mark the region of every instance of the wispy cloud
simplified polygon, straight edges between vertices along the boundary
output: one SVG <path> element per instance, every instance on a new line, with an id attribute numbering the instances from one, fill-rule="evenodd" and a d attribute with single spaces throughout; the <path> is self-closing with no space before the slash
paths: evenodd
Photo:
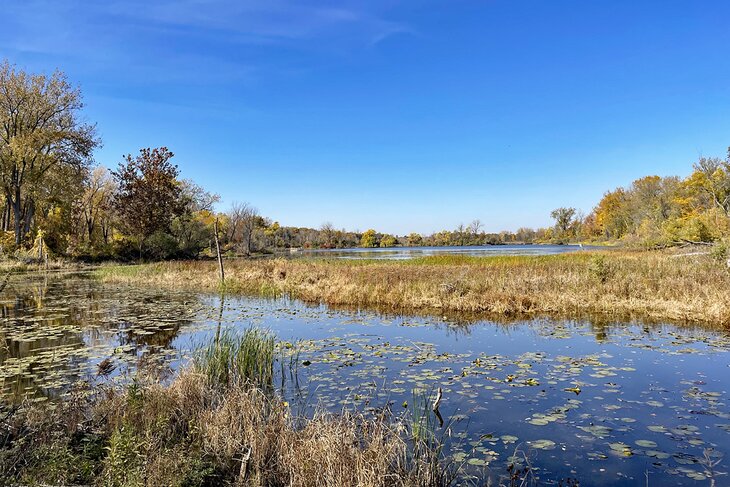
<path id="1" fill-rule="evenodd" d="M 351 40 L 363 40 L 368 42 L 371 38 L 398 31 L 409 31 L 405 24 L 384 19 L 378 13 L 377 2 L 370 3 L 368 11 L 343 1 L 333 5 L 321 4 L 304 4 L 281 0 L 250 1 L 236 2 L 220 0 L 197 0 L 165 1 L 151 4 L 137 0 L 130 2 L 117 2 L 105 5 L 104 9 L 111 14 L 135 20 L 155 23 L 161 25 L 198 28 L 225 31 L 253 39 L 260 38 L 268 40 L 313 39 L 345 34 Z"/>
<path id="2" fill-rule="evenodd" d="M 5 17 L 12 28 L 1 34 L 2 44 L 33 51 L 56 51 L 66 46 L 81 47 L 84 42 L 102 41 L 111 37 L 121 40 L 130 35 L 144 31 L 216 39 L 225 34 L 229 42 L 262 44 L 332 40 L 347 46 L 366 46 L 395 33 L 411 31 L 406 24 L 384 18 L 378 10 L 378 2 L 368 3 L 368 9 L 342 1 L 335 5 L 295 3 L 289 0 L 257 0 L 253 1 L 213 0 L 166 0 L 155 2 L 139 0 L 92 2 L 81 0 L 28 0 L 13 3 L 5 9 Z"/>
<path id="3" fill-rule="evenodd" d="M 229 90 L 261 82 L 273 76 L 286 76 L 312 68 L 311 59 L 330 55 L 347 56 L 369 49 L 390 36 L 411 31 L 408 25 L 388 18 L 387 0 L 376 0 L 362 4 L 356 0 L 304 3 L 291 0 L 164 0 L 153 2 L 145 0 L 111 0 L 96 2 L 81 0 L 17 0 L 4 7 L 5 26 L 0 31 L 0 52 L 34 70 L 58 67 L 90 80 L 102 96 L 114 96 L 119 86 L 123 86 L 122 98 L 138 88 L 140 97 L 178 97 L 184 88 L 225 86 Z M 152 86 L 159 87 L 155 93 L 147 89 Z"/>

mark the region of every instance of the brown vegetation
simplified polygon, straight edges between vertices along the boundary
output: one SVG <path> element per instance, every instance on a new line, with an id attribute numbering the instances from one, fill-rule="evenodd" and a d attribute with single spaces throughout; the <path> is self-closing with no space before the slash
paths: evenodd
<path id="1" fill-rule="evenodd" d="M 699 323 L 721 326 L 730 325 L 730 275 L 726 266 L 708 255 L 692 253 L 601 251 L 537 257 L 518 256 L 477 258 L 451 256 L 422 258 L 409 261 L 335 261 L 308 259 L 235 260 L 226 262 L 226 291 L 266 296 L 286 295 L 306 301 L 349 306 L 375 306 L 396 311 L 413 310 L 480 313 L 504 316 L 555 314 L 569 315 L 594 314 Z M 186 261 L 122 267 L 108 267 L 98 271 L 99 277 L 107 281 L 208 290 L 217 290 L 220 286 L 214 262 Z"/>
<path id="2" fill-rule="evenodd" d="M 181 373 L 169 386 L 135 381 L 125 387 L 80 385 L 63 402 L 35 404 L 31 401 L 19 406 L 0 405 L 0 485 L 33 484 L 90 484 L 110 486 L 160 485 L 343 486 L 441 486 L 449 483 L 439 460 L 438 446 L 432 448 L 412 433 L 414 429 L 406 417 L 393 418 L 385 412 L 373 418 L 354 413 L 332 414 L 320 413 L 311 418 L 293 417 L 289 406 L 270 387 L 270 376 L 248 366 L 254 360 L 272 365 L 273 340 L 254 329 L 239 337 L 229 336 L 199 352 L 193 366 Z M 220 374 L 222 366 L 228 368 L 227 374 Z"/>
<path id="3" fill-rule="evenodd" d="M 424 478 L 429 469 L 415 469 L 408 459 L 406 441 L 386 420 L 367 420 L 361 416 L 320 414 L 295 430 L 287 405 L 257 388 L 237 386 L 220 391 L 210 387 L 198 373 L 184 372 L 168 387 L 157 385 L 131 387 L 123 391 L 111 389 L 94 398 L 86 392 L 76 392 L 73 399 L 51 406 L 47 405 L 2 411 L 5 427 L 0 436 L 4 441 L 0 453 L 0 477 L 30 484 L 67 484 L 92 481 L 99 485 L 249 485 L 344 486 L 438 485 L 436 479 Z"/>

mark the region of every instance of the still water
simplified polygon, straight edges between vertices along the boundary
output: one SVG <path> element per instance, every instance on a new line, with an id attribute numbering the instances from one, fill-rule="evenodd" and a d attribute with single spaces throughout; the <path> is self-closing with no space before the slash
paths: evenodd
<path id="1" fill-rule="evenodd" d="M 301 250 L 290 254 L 294 256 L 351 259 L 407 259 L 437 255 L 493 256 L 500 255 L 550 255 L 576 251 L 590 248 L 577 245 L 488 245 L 486 246 L 422 247 L 363 248 Z"/>
<path id="2" fill-rule="evenodd" d="M 463 466 L 466 477 L 504 479 L 509 462 L 529 463 L 541 484 L 577 479 L 584 485 L 647 485 L 684 485 L 709 485 L 714 475 L 718 486 L 730 484 L 726 473 L 730 459 L 730 336 L 725 333 L 667 324 L 616 323 L 604 320 L 564 320 L 538 319 L 508 323 L 485 321 L 460 322 L 446 317 L 395 316 L 362 310 L 337 310 L 283 299 L 271 300 L 142 289 L 100 283 L 82 275 L 15 276 L 0 297 L 0 377 L 3 399 L 43 401 L 60 397 L 75 380 L 125 382 L 140 368 L 167 381 L 189 358 L 193 347 L 211 338 L 220 329 L 258 326 L 270 329 L 292 349 L 296 380 L 292 380 L 292 367 L 280 369 L 287 380 L 282 392 L 298 413 L 309 414 L 316 408 L 369 410 L 389 406 L 397 416 L 413 407 L 414 398 L 443 388 L 441 411 L 445 424 L 436 432 L 447 442 L 447 454 Z M 109 357 L 116 367 L 111 378 L 98 377 L 96 364 Z"/>

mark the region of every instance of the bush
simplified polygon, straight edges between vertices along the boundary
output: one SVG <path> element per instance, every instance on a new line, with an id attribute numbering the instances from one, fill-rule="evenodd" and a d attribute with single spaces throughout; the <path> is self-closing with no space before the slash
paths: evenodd
<path id="1" fill-rule="evenodd" d="M 611 272 L 611 266 L 607 261 L 605 255 L 599 255 L 592 257 L 589 266 L 589 272 L 591 276 L 600 282 L 605 283 L 609 279 Z"/>
<path id="2" fill-rule="evenodd" d="M 728 259 L 730 259 L 730 241 L 725 240 L 716 243 L 711 247 L 710 253 L 713 259 L 722 264 L 726 264 Z"/>
<path id="3" fill-rule="evenodd" d="M 154 260 L 166 260 L 177 256 L 178 252 L 178 244 L 175 238 L 171 235 L 165 232 L 156 232 L 147 239 L 143 248 L 144 255 Z"/>
<path id="4" fill-rule="evenodd" d="M 127 237 L 113 239 L 112 246 L 112 250 L 113 256 L 123 261 L 136 261 L 139 257 L 138 247 L 135 241 Z"/>

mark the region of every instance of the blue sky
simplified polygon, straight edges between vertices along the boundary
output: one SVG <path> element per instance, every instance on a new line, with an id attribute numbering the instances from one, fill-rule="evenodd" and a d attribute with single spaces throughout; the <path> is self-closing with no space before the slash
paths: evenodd
<path id="1" fill-rule="evenodd" d="M 351 229 L 373 228 L 391 233 L 430 232 L 479 219 L 492 231 L 550 224 L 549 211 L 557 206 L 574 206 L 588 212 L 605 191 L 647 174 L 686 175 L 699 155 L 723 155 L 730 144 L 730 1 L 546 1 L 491 0 L 294 2 L 287 0 L 170 0 L 164 1 L 2 0 L 3 27 L 0 31 L 0 56 L 31 71 L 63 70 L 84 92 L 87 118 L 97 123 L 105 146 L 96 153 L 98 163 L 114 167 L 123 155 L 143 147 L 167 145 L 175 154 L 183 175 L 222 195 L 221 210 L 235 200 L 247 201 L 281 224 L 318 227 L 325 221 Z"/>

